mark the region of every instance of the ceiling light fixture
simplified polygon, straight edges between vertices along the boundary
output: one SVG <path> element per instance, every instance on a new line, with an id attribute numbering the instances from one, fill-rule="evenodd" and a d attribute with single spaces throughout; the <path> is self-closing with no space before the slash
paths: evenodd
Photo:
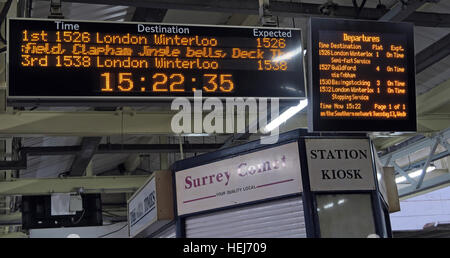
<path id="1" fill-rule="evenodd" d="M 421 175 L 423 169 L 418 169 L 408 174 L 409 176 L 409 177 L 413 178 L 417 177 Z M 402 183 L 408 180 L 406 178 L 405 176 L 400 176 L 395 179 L 395 181 L 398 185 L 398 183 Z M 431 165 L 427 168 L 426 173 L 428 173 L 436 169 L 437 168 L 433 165 Z"/>
<path id="2" fill-rule="evenodd" d="M 273 120 L 267 125 L 262 129 L 263 133 L 267 133 L 273 130 L 293 116 L 302 110 L 306 107 L 308 103 L 307 99 L 304 99 L 300 101 L 298 105 L 291 107 L 284 112 Z"/>

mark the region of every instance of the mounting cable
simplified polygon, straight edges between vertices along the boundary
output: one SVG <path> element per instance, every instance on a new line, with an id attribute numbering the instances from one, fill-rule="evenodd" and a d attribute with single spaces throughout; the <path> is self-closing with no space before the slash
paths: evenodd
<path id="1" fill-rule="evenodd" d="M 363 0 L 361 4 L 361 5 L 358 6 L 357 2 L 356 0 L 352 0 L 353 5 L 355 9 L 356 14 L 355 16 L 356 20 L 359 16 L 364 6 L 365 6 L 366 0 Z"/>
<path id="2" fill-rule="evenodd" d="M 270 11 L 270 0 L 260 0 L 258 1 L 259 7 L 259 16 L 261 25 L 266 27 L 275 27 L 277 23 L 277 21 Z"/>
<path id="3" fill-rule="evenodd" d="M 334 11 L 338 8 L 338 4 L 334 3 L 333 0 L 328 0 L 328 1 L 319 6 L 319 12 L 324 15 L 331 16 L 335 15 L 334 14 Z"/>
<path id="4" fill-rule="evenodd" d="M 31 17 L 31 13 L 33 8 L 32 7 L 32 0 L 28 0 L 26 1 L 25 12 L 25 17 L 29 18 Z"/>
<path id="5" fill-rule="evenodd" d="M 72 223 L 76 225 L 77 224 L 79 223 L 84 216 L 86 209 L 83 209 L 83 211 L 79 219 L 75 222 L 74 223 L 74 219 L 72 216 L 71 220 L 72 218 Z"/>
<path id="6" fill-rule="evenodd" d="M 383 9 L 384 10 L 388 8 L 380 1 L 382 0 L 378 0 L 379 3 L 378 4 L 376 7 L 376 9 Z"/>
<path id="7" fill-rule="evenodd" d="M 103 235 L 98 236 L 98 238 L 101 238 L 115 233 L 121 230 L 127 226 L 128 226 L 128 223 L 127 223 L 119 229 L 116 230 Z"/>
<path id="8" fill-rule="evenodd" d="M 115 214 L 111 212 L 105 210 L 101 210 L 103 211 L 101 212 L 109 215 L 113 217 L 120 218 L 124 217 L 117 214 Z"/>
<path id="9" fill-rule="evenodd" d="M 64 19 L 64 17 L 62 13 L 62 7 L 61 0 L 51 0 L 50 7 L 50 14 L 48 17 L 48 18 L 53 19 Z"/>
<path id="10" fill-rule="evenodd" d="M 292 22 L 294 29 L 296 27 L 295 24 L 295 19 L 296 18 L 292 17 Z M 290 0 L 292 4 L 292 2 L 294 0 Z M 303 4 L 301 2 L 300 0 L 300 4 Z"/>
<path id="11" fill-rule="evenodd" d="M 184 139 L 180 136 L 179 135 L 179 140 L 180 154 L 181 160 L 184 159 L 183 146 L 183 141 L 185 141 L 181 139 Z"/>

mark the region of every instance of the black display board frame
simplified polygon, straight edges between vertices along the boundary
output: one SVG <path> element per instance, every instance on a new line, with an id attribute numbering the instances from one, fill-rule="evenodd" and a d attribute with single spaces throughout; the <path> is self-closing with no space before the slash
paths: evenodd
<path id="1" fill-rule="evenodd" d="M 308 48 L 308 103 L 308 130 L 311 132 L 413 132 L 417 131 L 416 97 L 415 86 L 415 63 L 414 40 L 414 28 L 412 23 L 399 23 L 359 20 L 320 18 L 314 17 L 309 19 Z M 320 118 L 319 59 L 319 48 L 318 43 L 320 30 L 339 31 L 385 33 L 401 33 L 406 35 L 406 43 L 407 73 L 408 77 L 407 86 L 408 115 L 407 119 L 390 120 L 384 119 L 370 119 L 358 118 L 354 119 L 342 118 Z"/>
<path id="2" fill-rule="evenodd" d="M 20 56 L 20 36 L 16 32 L 27 24 L 32 29 L 46 29 L 58 20 L 41 19 L 15 18 L 8 20 L 8 74 L 7 78 L 8 86 L 8 105 L 18 106 L 42 105 L 46 106 L 75 105 L 103 105 L 107 106 L 137 103 L 142 104 L 164 102 L 170 101 L 177 97 L 183 97 L 194 98 L 193 92 L 164 92 L 156 94 L 150 91 L 141 93 L 140 89 L 132 92 L 118 92 L 102 94 L 96 93 L 92 90 L 93 85 L 85 86 L 100 78 L 91 79 L 92 75 L 83 75 L 79 67 L 79 71 L 74 73 L 62 71 L 62 73 L 46 74 L 42 67 L 36 69 L 32 76 L 19 69 L 17 56 Z M 292 37 L 286 40 L 291 44 L 286 50 L 302 50 L 294 57 L 301 56 L 293 61 L 295 65 L 294 70 L 290 71 L 285 74 L 273 71 L 262 71 L 228 70 L 233 72 L 233 77 L 240 86 L 235 88 L 235 92 L 228 94 L 217 92 L 209 93 L 203 92 L 203 97 L 214 97 L 225 98 L 232 97 L 279 98 L 286 101 L 306 98 L 306 88 L 304 68 L 304 56 L 302 42 L 302 31 L 298 28 L 278 28 L 238 26 L 171 24 L 153 23 L 119 22 L 63 20 L 62 22 L 69 24 L 79 24 L 79 31 L 86 31 L 86 27 L 96 29 L 91 31 L 122 33 L 138 34 L 135 29 L 138 24 L 149 26 L 176 26 L 190 29 L 192 35 L 210 36 L 227 38 L 232 31 L 235 35 L 230 34 L 231 40 L 233 36 L 240 35 L 250 38 L 250 34 L 254 35 L 253 29 L 261 31 L 280 31 L 277 35 L 290 31 Z M 193 78 L 187 77 L 185 82 L 190 84 L 191 80 L 200 83 L 201 78 L 194 78 L 203 71 L 197 70 L 190 70 L 185 72 L 191 74 Z M 48 90 L 43 90 L 42 94 L 37 94 L 36 89 L 39 85 L 39 78 L 47 80 L 47 84 L 54 86 L 43 86 Z M 77 81 L 79 85 L 85 85 L 76 89 L 73 81 Z M 241 43 L 233 39 L 237 48 Z M 117 73 L 126 68 L 115 68 Z M 69 89 L 69 92 L 65 93 L 63 88 Z M 134 31 L 127 31 L 127 28 L 134 29 Z M 292 85 L 296 89 L 293 93 Z M 260 76 L 254 76 L 258 72 Z M 141 83 L 135 80 L 135 84 Z M 84 77 L 88 79 L 79 80 Z M 271 87 L 273 83 L 276 87 Z"/>

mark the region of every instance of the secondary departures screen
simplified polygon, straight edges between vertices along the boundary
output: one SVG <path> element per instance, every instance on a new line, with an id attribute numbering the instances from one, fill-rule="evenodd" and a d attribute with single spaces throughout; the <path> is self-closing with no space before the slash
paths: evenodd
<path id="1" fill-rule="evenodd" d="M 311 49 L 310 57 L 311 79 L 310 84 L 312 95 L 312 120 L 310 124 L 313 131 L 416 131 L 415 84 L 415 71 L 413 33 L 413 25 L 404 23 L 339 20 L 312 18 L 310 24 L 311 32 L 309 45 Z"/>
<path id="2" fill-rule="evenodd" d="M 82 97 L 156 97 L 166 99 L 179 96 L 193 96 L 193 91 L 202 90 L 204 96 L 229 97 L 265 97 L 298 98 L 305 97 L 302 48 L 300 30 L 295 29 L 206 26 L 194 26 L 159 24 L 95 22 L 22 19 L 10 19 L 9 24 L 9 97 L 13 99 L 30 98 L 42 99 L 64 97 L 72 97 L 83 99 Z"/>

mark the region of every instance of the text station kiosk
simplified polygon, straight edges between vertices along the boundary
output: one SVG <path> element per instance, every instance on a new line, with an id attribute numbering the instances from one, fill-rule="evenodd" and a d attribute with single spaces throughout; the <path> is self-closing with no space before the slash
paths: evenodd
<path id="1" fill-rule="evenodd" d="M 272 145 L 262 144 L 257 141 L 201 155 L 176 162 L 173 166 L 176 206 L 177 237 L 198 238 L 257 238 L 354 237 L 389 236 L 384 214 L 382 201 L 379 191 L 373 159 L 372 144 L 369 138 L 360 135 L 346 136 L 321 136 L 309 133 L 304 130 L 296 130 L 279 135 L 279 143 Z"/>

